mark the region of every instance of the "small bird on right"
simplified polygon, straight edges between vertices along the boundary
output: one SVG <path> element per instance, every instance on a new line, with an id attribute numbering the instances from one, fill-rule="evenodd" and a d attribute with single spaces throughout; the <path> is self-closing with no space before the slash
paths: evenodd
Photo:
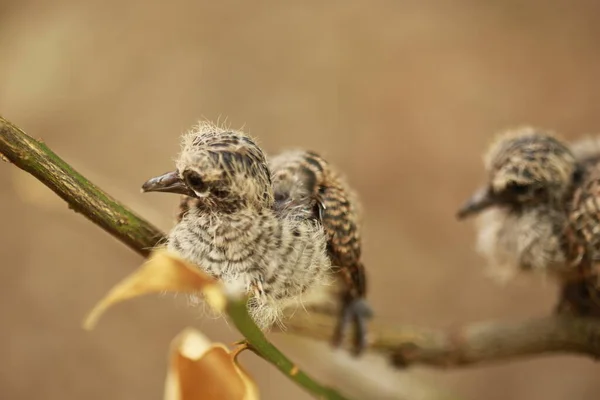
<path id="1" fill-rule="evenodd" d="M 274 197 L 274 208 L 279 214 L 293 213 L 319 222 L 323 227 L 327 237 L 327 252 L 338 278 L 339 290 L 336 301 L 340 306 L 340 313 L 333 339 L 334 346 L 339 346 L 351 322 L 354 327 L 354 353 L 359 354 L 365 349 L 367 340 L 367 321 L 373 314 L 366 300 L 367 285 L 365 269 L 361 260 L 361 208 L 358 197 L 338 170 L 318 153 L 311 151 L 298 149 L 285 151 L 269 159 L 269 167 L 271 171 Z"/>
<path id="2" fill-rule="evenodd" d="M 600 259 L 600 140 L 592 139 L 570 144 L 561 139 L 554 133 L 536 127 L 522 127 L 500 133 L 483 158 L 488 177 L 487 183 L 473 194 L 457 213 L 459 220 L 478 214 L 478 230 L 477 249 L 487 259 L 491 271 L 506 278 L 523 271 L 531 272 L 555 278 L 561 289 L 561 295 L 556 312 L 600 317 L 600 294 L 596 264 Z"/>

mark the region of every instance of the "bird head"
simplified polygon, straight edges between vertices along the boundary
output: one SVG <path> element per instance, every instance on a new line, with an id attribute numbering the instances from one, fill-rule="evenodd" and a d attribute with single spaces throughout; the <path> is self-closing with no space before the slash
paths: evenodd
<path id="1" fill-rule="evenodd" d="M 569 190 L 576 168 L 576 161 L 570 149 L 552 134 L 532 127 L 523 127 L 502 133 L 492 144 L 483 158 L 488 175 L 488 180 L 487 184 L 475 192 L 459 211 L 457 216 L 461 219 L 478 213 L 485 209 L 496 206 L 506 207 L 515 210 L 542 203 L 560 202 Z"/>
<path id="2" fill-rule="evenodd" d="M 177 193 L 197 198 L 202 207 L 213 210 L 226 209 L 230 210 L 242 207 L 270 207 L 273 202 L 273 196 L 270 179 L 270 174 L 264 153 L 252 139 L 242 132 L 224 129 L 206 122 L 202 122 L 183 136 L 181 152 L 176 160 L 176 170 L 150 179 L 142 187 L 142 192 L 164 192 Z"/>
<path id="3" fill-rule="evenodd" d="M 269 163 L 272 174 L 272 180 L 274 191 L 275 201 L 279 203 L 296 200 L 302 202 L 310 199 L 314 192 L 318 177 L 316 176 L 314 171 L 307 167 L 311 161 L 318 172 L 322 171 L 322 165 L 317 160 L 318 156 L 311 152 L 296 149 L 286 151 L 270 158 Z"/>

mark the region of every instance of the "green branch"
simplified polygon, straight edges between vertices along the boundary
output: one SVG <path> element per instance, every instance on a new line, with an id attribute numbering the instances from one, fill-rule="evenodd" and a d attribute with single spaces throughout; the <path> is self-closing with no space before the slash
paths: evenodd
<path id="1" fill-rule="evenodd" d="M 272 364 L 285 375 L 300 386 L 304 388 L 320 399 L 331 399 L 344 400 L 346 398 L 333 389 L 321 385 L 301 370 L 267 339 L 264 334 L 251 318 L 247 310 L 247 300 L 245 298 L 229 301 L 226 307 L 227 313 L 236 327 L 245 337 L 250 349 L 258 355 Z"/>
<path id="2" fill-rule="evenodd" d="M 85 178 L 48 148 L 42 141 L 36 140 L 29 136 L 5 119 L 0 116 L 0 152 L 11 162 L 18 167 L 34 176 L 68 203 L 68 207 L 81 214 L 141 255 L 145 257 L 163 236 L 162 232 L 148 222 L 139 217 Z"/>

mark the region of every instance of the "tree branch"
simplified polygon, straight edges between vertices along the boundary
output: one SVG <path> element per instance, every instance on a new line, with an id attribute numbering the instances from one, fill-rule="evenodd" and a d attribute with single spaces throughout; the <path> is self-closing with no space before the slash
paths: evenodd
<path id="1" fill-rule="evenodd" d="M 81 214 L 141 255 L 146 257 L 163 235 L 158 229 L 138 216 L 90 182 L 50 150 L 43 142 L 33 139 L 4 118 L 0 117 L 0 153 L 16 166 L 29 173 L 38 179 L 65 201 L 71 209 Z"/>
<path id="2" fill-rule="evenodd" d="M 572 353 L 600 357 L 600 320 L 558 316 L 550 316 L 544 318 L 515 322 L 493 322 L 477 323 L 454 330 L 445 331 L 404 326 L 394 329 L 372 326 L 370 330 L 370 349 L 390 355 L 396 367 L 404 367 L 415 363 L 437 367 L 456 367 L 488 363 L 521 357 L 554 353 Z M 0 153 L 17 166 L 33 175 L 65 200 L 71 208 L 85 216 L 141 255 L 146 256 L 163 235 L 159 230 L 126 208 L 83 177 L 42 143 L 28 136 L 20 129 L 0 117 Z M 329 340 L 335 324 L 335 316 L 314 312 L 308 314 L 298 312 L 288 320 L 286 332 L 321 340 Z M 278 367 L 280 353 L 268 352 L 258 352 L 269 361 Z M 261 348 L 248 340 L 256 349 Z"/>
<path id="3" fill-rule="evenodd" d="M 592 318 L 583 318 L 554 315 L 545 317 L 513 322 L 500 322 L 494 321 L 473 323 L 456 329 L 440 330 L 408 326 L 399 326 L 394 329 L 374 326 L 370 328 L 369 349 L 389 355 L 394 365 L 400 368 L 418 364 L 439 368 L 463 367 L 487 364 L 530 356 L 548 354 L 577 354 L 586 355 L 596 358 L 600 357 L 600 320 Z M 289 333 L 327 341 L 334 326 L 334 322 L 329 316 L 314 313 L 308 314 L 298 313 L 286 323 Z"/>

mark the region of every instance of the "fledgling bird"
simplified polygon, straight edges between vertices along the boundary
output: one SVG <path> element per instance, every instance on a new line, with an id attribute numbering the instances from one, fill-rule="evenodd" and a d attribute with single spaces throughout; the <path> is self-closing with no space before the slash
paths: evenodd
<path id="1" fill-rule="evenodd" d="M 181 202 L 182 209 L 177 222 L 167 236 L 167 248 L 225 283 L 243 287 L 250 296 L 248 305 L 250 314 L 262 330 L 267 328 L 281 321 L 284 309 L 318 300 L 320 289 L 331 281 L 331 264 L 326 251 L 327 240 L 323 228 L 316 222 L 291 213 L 283 216 L 275 212 L 270 172 L 264 153 L 252 138 L 242 132 L 224 129 L 203 121 L 183 136 L 181 151 L 176 161 L 176 170 L 148 180 L 143 186 L 142 191 L 169 192 L 185 195 Z"/>
<path id="2" fill-rule="evenodd" d="M 492 144 L 484 157 L 489 182 L 476 192 L 457 214 L 460 219 L 479 213 L 477 248 L 488 261 L 490 267 L 506 279 L 520 271 L 529 271 L 555 278 L 562 289 L 562 298 L 557 311 L 600 316 L 600 303 L 596 303 L 597 287 L 597 275 L 593 265 L 600 257 L 600 145 L 597 152 L 580 151 L 581 146 L 570 146 L 552 133 L 532 127 L 524 127 L 502 133 Z"/>
<path id="3" fill-rule="evenodd" d="M 315 152 L 302 150 L 289 150 L 269 159 L 269 165 L 271 170 L 276 210 L 282 215 L 289 212 L 300 213 L 321 223 L 327 235 L 327 250 L 338 279 L 338 300 L 341 305 L 338 323 L 333 339 L 333 345 L 339 346 L 351 321 L 355 327 L 354 350 L 358 355 L 365 348 L 367 331 L 366 326 L 367 319 L 373 314 L 366 301 L 366 274 L 361 258 L 361 207 L 357 196 L 339 172 L 321 156 Z"/>

